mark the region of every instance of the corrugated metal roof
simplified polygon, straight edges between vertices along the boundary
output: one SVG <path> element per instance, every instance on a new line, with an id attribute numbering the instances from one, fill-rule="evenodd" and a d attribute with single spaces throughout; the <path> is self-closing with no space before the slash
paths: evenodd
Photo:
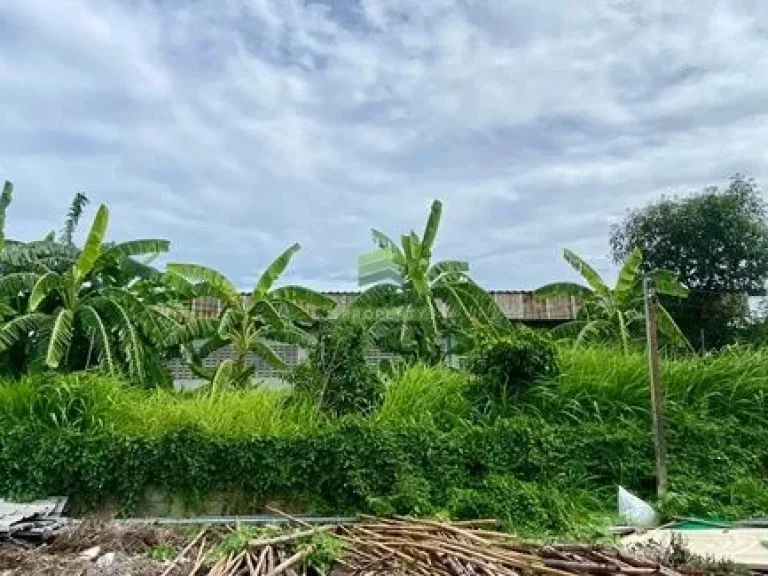
<path id="1" fill-rule="evenodd" d="M 578 301 L 573 297 L 543 298 L 536 297 L 532 291 L 502 290 L 489 291 L 490 295 L 508 318 L 512 321 L 523 322 L 530 321 L 537 322 L 542 321 L 561 322 L 575 319 L 579 309 Z M 327 291 L 323 293 L 336 301 L 337 306 L 332 315 L 337 316 L 343 314 L 355 298 L 363 292 L 359 291 Z M 216 317 L 220 309 L 220 303 L 212 298 L 202 298 L 192 302 L 192 311 L 199 317 Z M 244 299 L 250 296 L 246 293 L 242 293 Z"/>
<path id="2" fill-rule="evenodd" d="M 542 299 L 534 296 L 532 292 L 511 291 L 491 291 L 490 294 L 507 318 L 514 322 L 551 323 L 561 323 L 575 318 L 579 308 L 577 300 L 571 297 Z M 191 310 L 197 318 L 217 318 L 221 310 L 221 303 L 213 298 L 198 298 L 191 303 Z M 345 314 L 356 297 L 360 295 L 361 291 L 327 291 L 325 295 L 335 300 L 336 307 L 330 316 L 337 318 Z M 275 344 L 275 348 L 278 353 L 289 366 L 294 366 L 302 360 L 302 352 L 297 346 L 285 344 Z M 254 356 L 248 360 L 256 367 L 256 374 L 262 378 L 279 377 L 283 372 L 273 370 L 262 360 Z M 175 380 L 186 380 L 194 378 L 185 363 L 179 360 L 167 364 Z M 207 359 L 206 366 L 215 367 L 225 358 L 232 357 L 231 349 L 224 348 Z M 375 350 L 368 359 L 374 363 L 391 356 Z M 251 297 L 247 294 L 243 294 L 245 300 Z"/>

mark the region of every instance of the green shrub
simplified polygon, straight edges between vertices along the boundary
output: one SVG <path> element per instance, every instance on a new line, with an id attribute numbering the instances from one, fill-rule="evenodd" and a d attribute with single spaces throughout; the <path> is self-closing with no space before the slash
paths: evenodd
<path id="1" fill-rule="evenodd" d="M 367 362 L 366 358 L 371 346 L 369 335 L 365 327 L 351 320 L 341 320 L 332 322 L 324 322 L 321 326 L 315 347 L 310 351 L 309 358 L 292 372 L 289 379 L 298 395 L 313 398 L 323 410 L 338 415 L 353 413 L 370 413 L 381 401 L 382 384 L 377 372 Z"/>
<path id="2" fill-rule="evenodd" d="M 476 488 L 460 488 L 452 490 L 448 504 L 448 511 L 451 517 L 462 519 L 495 518 L 501 521 L 509 528 L 522 529 L 530 533 L 548 534 L 560 534 L 581 528 L 575 524 L 587 525 L 590 519 L 600 512 L 600 505 L 592 498 L 586 497 L 582 494 L 575 494 L 572 489 L 564 492 L 561 487 L 534 482 L 523 481 L 511 475 L 490 475 Z"/>
<path id="3" fill-rule="evenodd" d="M 556 376 L 559 371 L 557 348 L 547 333 L 520 326 L 503 335 L 480 337 L 477 343 L 468 356 L 466 363 L 468 370 L 476 376 L 474 395 L 476 400 L 486 404 L 490 407 L 497 406 L 506 407 L 510 401 L 518 398 L 539 380 Z"/>
<path id="4" fill-rule="evenodd" d="M 425 477 L 407 473 L 399 474 L 393 487 L 392 494 L 384 497 L 370 497 L 367 502 L 372 512 L 380 516 L 390 516 L 396 514 L 409 514 L 421 516 L 431 515 L 435 512 L 434 505 L 434 496 L 432 492 L 432 485 Z"/>

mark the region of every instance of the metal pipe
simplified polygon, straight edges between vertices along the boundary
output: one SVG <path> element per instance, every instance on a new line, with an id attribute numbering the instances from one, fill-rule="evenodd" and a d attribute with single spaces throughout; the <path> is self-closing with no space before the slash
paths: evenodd
<path id="1" fill-rule="evenodd" d="M 164 517 L 134 518 L 120 519 L 116 522 L 123 524 L 188 525 L 231 525 L 238 524 L 261 525 L 275 525 L 290 524 L 292 520 L 276 515 L 264 514 L 262 515 L 232 516 L 204 516 L 184 518 Z M 358 522 L 358 517 L 329 517 L 305 515 L 292 515 L 296 519 L 309 524 L 348 524 Z"/>

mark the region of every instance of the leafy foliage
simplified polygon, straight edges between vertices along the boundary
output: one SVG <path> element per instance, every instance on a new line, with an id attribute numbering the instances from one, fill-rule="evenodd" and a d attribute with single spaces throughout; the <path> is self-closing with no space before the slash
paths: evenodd
<path id="1" fill-rule="evenodd" d="M 584 521 L 613 507 L 615 482 L 647 495 L 652 488 L 653 453 L 648 433 L 648 412 L 612 409 L 612 401 L 648 406 L 647 385 L 643 380 L 644 357 L 605 351 L 566 351 L 562 376 L 523 395 L 509 418 L 436 428 L 426 419 L 412 420 L 408 417 L 321 421 L 289 412 L 282 392 L 265 390 L 235 391 L 215 398 L 135 390 L 94 376 L 50 377 L 0 385 L 0 465 L 15 472 L 0 478 L 0 494 L 33 496 L 55 490 L 95 502 L 106 494 L 117 496 L 129 511 L 150 484 L 179 495 L 197 496 L 221 489 L 244 492 L 251 503 L 286 493 L 313 511 L 440 514 L 462 517 L 483 513 L 505 520 L 509 526 L 531 533 L 574 533 L 584 529 Z M 764 411 L 756 402 L 765 397 L 767 356 L 744 351 L 726 359 L 694 359 L 674 362 L 672 372 L 663 374 L 669 393 L 670 452 L 674 455 L 671 479 L 673 493 L 664 508 L 675 514 L 705 513 L 726 518 L 760 510 L 768 495 L 762 480 L 766 427 L 763 420 L 747 419 Z M 446 368 L 425 369 L 439 387 Z M 443 388 L 446 394 L 462 396 L 462 389 Z M 542 389 L 548 389 L 547 404 L 538 403 Z M 264 428 L 264 422 L 283 423 L 277 428 Z M 395 386 L 385 391 L 384 405 Z"/>
<path id="2" fill-rule="evenodd" d="M 314 312 L 329 309 L 333 303 L 322 295 L 301 286 L 273 287 L 298 249 L 298 245 L 291 246 L 270 265 L 257 282 L 247 303 L 241 298 L 233 284 L 217 272 L 201 266 L 178 264 L 165 276 L 151 265 L 158 255 L 168 251 L 170 244 L 166 240 L 140 239 L 117 243 L 105 241 L 110 216 L 106 205 L 99 206 L 82 248 L 75 245 L 73 237 L 89 200 L 82 192 L 75 195 L 58 238 L 54 232 L 35 242 L 6 241 L 4 233 L 5 213 L 12 200 L 13 186 L 7 181 L 0 195 L 0 364 L 3 372 L 17 377 L 31 370 L 60 370 L 97 369 L 113 374 L 123 374 L 143 386 L 170 384 L 170 378 L 165 363 L 183 353 L 190 361 L 193 370 L 221 386 L 249 381 L 252 370 L 245 357 L 254 353 L 276 367 L 283 364 L 268 342 L 310 343 L 306 328 L 314 322 Z M 225 303 L 221 319 L 215 323 L 192 319 L 187 303 L 196 296 L 214 296 Z M 218 367 L 218 373 L 204 369 L 201 359 L 225 345 L 234 345 L 239 357 Z"/>
<path id="3" fill-rule="evenodd" d="M 248 546 L 251 541 L 260 537 L 265 537 L 265 532 L 265 528 L 259 526 L 239 525 L 236 528 L 224 536 L 208 553 L 210 559 L 216 561 L 223 557 L 229 556 L 234 557 L 248 549 Z M 266 535 L 270 534 L 267 526 Z"/>
<path id="4" fill-rule="evenodd" d="M 559 371 L 558 354 L 556 348 L 549 335 L 520 325 L 504 336 L 483 336 L 467 358 L 467 369 L 478 378 L 473 390 L 476 404 L 478 400 L 485 411 L 490 411 L 497 407 L 503 409 L 539 381 L 546 378 L 556 377 Z"/>
<path id="5" fill-rule="evenodd" d="M 588 350 L 567 351 L 562 373 L 548 390 L 559 397 L 541 405 L 532 394 L 547 386 L 533 387 L 507 417 L 437 428 L 425 420 L 352 418 L 320 420 L 285 403 L 285 392 L 265 389 L 238 390 L 216 397 L 140 390 L 95 375 L 50 375 L 0 384 L 0 469 L 14 471 L 0 476 L 0 495 L 33 497 L 53 493 L 76 494 L 81 502 L 96 504 L 105 497 L 115 497 L 129 514 L 150 486 L 193 501 L 214 492 L 240 493 L 251 506 L 283 496 L 310 512 L 325 513 L 389 512 L 449 515 L 455 517 L 494 516 L 526 534 L 583 534 L 595 521 L 606 521 L 615 504 L 615 484 L 621 484 L 647 498 L 653 492 L 653 453 L 648 412 L 610 410 L 610 397 L 649 405 L 648 396 L 635 395 L 635 383 L 622 381 L 642 366 L 643 357 L 602 350 L 593 358 Z M 676 361 L 664 384 L 671 388 L 672 405 L 686 408 L 668 410 L 671 497 L 662 504 L 670 513 L 730 518 L 762 513 L 768 502 L 768 491 L 763 480 L 768 453 L 768 425 L 751 417 L 765 407 L 750 407 L 767 394 L 768 355 L 744 352 L 728 360 L 698 359 Z M 579 419 L 571 419 L 565 411 L 576 402 L 582 407 Z M 749 382 L 739 378 L 737 365 L 748 366 Z M 604 367 L 621 367 L 612 373 Z"/>
<path id="6" fill-rule="evenodd" d="M 173 285 L 186 284 L 187 290 L 196 295 L 214 297 L 222 303 L 221 311 L 217 322 L 190 322 L 178 327 L 169 339 L 170 344 L 186 346 L 186 350 L 194 371 L 207 379 L 218 389 L 229 386 L 243 386 L 250 383 L 255 369 L 248 361 L 249 355 L 256 355 L 277 369 L 285 368 L 284 362 L 270 345 L 271 341 L 309 344 L 312 340 L 307 330 L 314 321 L 314 312 L 331 310 L 335 302 L 317 292 L 300 286 L 273 287 L 300 247 L 295 243 L 275 259 L 260 276 L 248 298 L 242 297 L 232 282 L 219 272 L 200 265 L 172 263 L 168 265 L 169 282 Z M 227 362 L 222 362 L 215 371 L 209 371 L 203 365 L 204 357 L 228 345 L 235 351 L 235 358 Z"/>
<path id="7" fill-rule="evenodd" d="M 342 557 L 344 549 L 342 541 L 330 534 L 320 532 L 310 536 L 308 544 L 314 547 L 314 551 L 307 559 L 308 566 L 313 567 L 324 574 L 330 573 L 336 564 L 336 561 Z"/>
<path id="8" fill-rule="evenodd" d="M 367 356 L 371 348 L 370 337 L 365 327 L 350 319 L 333 322 L 322 322 L 319 334 L 306 362 L 295 368 L 289 378 L 298 393 L 307 395 L 323 409 L 338 415 L 352 413 L 369 413 L 379 404 L 382 390 L 382 383 L 376 370 L 367 363 Z"/>
<path id="9" fill-rule="evenodd" d="M 739 322 L 744 319 L 748 311 L 742 300 L 734 300 L 733 295 L 763 295 L 768 275 L 768 225 L 765 202 L 755 182 L 737 174 L 724 190 L 712 186 L 687 197 L 665 199 L 629 213 L 622 223 L 614 228 L 611 238 L 613 256 L 617 262 L 623 260 L 635 249 L 641 250 L 645 258 L 642 269 L 664 268 L 673 271 L 693 292 L 688 306 L 670 308 L 677 323 L 692 342 L 703 343 L 706 348 L 721 346 L 735 339 Z"/>
<path id="10" fill-rule="evenodd" d="M 636 419 L 650 421 L 650 404 L 647 357 L 641 353 L 619 354 L 609 349 L 595 348 L 563 349 L 560 354 L 562 371 L 560 377 L 540 384 L 527 393 L 523 403 L 537 412 L 578 424 L 590 420 L 621 422 Z M 768 422 L 768 394 L 768 355 L 765 350 L 754 351 L 746 349 L 734 348 L 720 354 L 678 359 L 665 359 L 662 363 L 662 385 L 664 389 L 665 410 L 674 421 L 690 414 L 706 419 L 736 419 L 745 426 L 765 426 Z"/>
<path id="11" fill-rule="evenodd" d="M 524 481 L 512 475 L 490 474 L 478 487 L 454 489 L 451 493 L 448 508 L 452 517 L 460 519 L 472 519 L 492 517 L 504 519 L 510 529 L 526 530 L 532 533 L 556 533 L 573 522 L 573 515 L 576 510 L 599 510 L 600 506 L 596 498 L 584 491 L 571 489 L 569 493 L 570 502 L 564 499 L 558 486 L 554 485 L 541 486 L 534 482 Z M 590 519 L 594 520 L 595 512 L 585 514 L 580 520 L 581 530 L 589 526 Z"/>
<path id="12" fill-rule="evenodd" d="M 432 263 L 432 251 L 437 235 L 442 212 L 442 204 L 435 200 L 422 236 L 412 232 L 402 236 L 400 246 L 379 230 L 372 230 L 373 241 L 382 249 L 389 251 L 401 279 L 399 284 L 381 283 L 369 288 L 354 301 L 354 311 L 372 311 L 372 332 L 379 347 L 410 359 L 433 363 L 442 357 L 441 340 L 471 325 L 494 326 L 502 330 L 506 325 L 506 318 L 490 296 L 469 277 L 467 262 L 451 260 Z"/>
<path id="13" fill-rule="evenodd" d="M 585 280 L 589 286 L 565 282 L 549 284 L 536 290 L 536 295 L 543 297 L 572 296 L 579 299 L 580 310 L 578 319 L 559 326 L 556 331 L 567 336 L 574 335 L 577 344 L 600 342 L 619 342 L 625 351 L 629 352 L 633 334 L 637 334 L 644 324 L 643 276 L 640 271 L 643 259 L 642 253 L 636 249 L 631 252 L 621 267 L 615 287 L 610 289 L 597 272 L 587 263 L 572 251 L 564 249 L 564 258 Z M 689 292 L 677 279 L 675 273 L 661 269 L 654 269 L 644 275 L 652 279 L 657 293 L 677 298 L 686 298 Z M 659 331 L 675 346 L 689 346 L 688 342 L 664 306 L 658 306 Z"/>
<path id="14" fill-rule="evenodd" d="M 281 497 L 314 512 L 430 514 L 458 517 L 495 516 L 511 527 L 536 535 L 582 533 L 613 508 L 616 483 L 648 497 L 654 486 L 646 359 L 629 345 L 642 320 L 640 282 L 645 269 L 663 295 L 685 297 L 677 269 L 649 268 L 636 248 L 628 251 L 615 287 L 608 287 L 593 268 L 569 250 L 564 256 L 586 284 L 557 283 L 539 293 L 576 295 L 583 307 L 577 327 L 582 344 L 606 335 L 623 344 L 623 354 L 607 348 L 556 349 L 546 334 L 510 326 L 490 297 L 469 278 L 466 262 L 431 262 L 441 214 L 440 202 L 434 203 L 424 233 L 403 235 L 399 244 L 374 230 L 374 241 L 390 253 L 402 277 L 398 285 L 375 285 L 357 299 L 354 312 L 373 321 L 362 328 L 354 318 L 329 321 L 330 300 L 302 286 L 278 286 L 299 246 L 293 244 L 269 265 L 245 297 L 223 274 L 195 264 L 174 264 L 165 275 L 151 265 L 156 256 L 168 250 L 168 241 L 151 239 L 107 242 L 109 212 L 100 206 L 81 248 L 72 241 L 86 202 L 84 195 L 75 198 L 61 235 L 26 243 L 0 238 L 0 366 L 17 379 L 0 382 L 0 471 L 0 495 L 17 498 L 66 493 L 91 506 L 113 497 L 131 512 L 151 486 L 194 502 L 216 491 L 244 495 L 250 507 Z M 664 361 L 662 374 L 669 428 L 670 494 L 660 505 L 667 514 L 733 517 L 762 514 L 768 505 L 765 481 L 768 458 L 768 353 L 736 348 L 718 355 Z M 279 341 L 310 346 L 310 359 L 293 374 L 296 391 L 232 387 L 250 381 L 252 354 L 282 367 L 270 343 Z M 162 362 L 182 351 L 188 355 L 192 368 L 211 381 L 214 394 L 139 389 L 168 380 Z M 471 374 L 437 364 L 444 341 L 479 335 L 467 361 Z M 422 364 L 400 365 L 383 379 L 365 361 L 371 337 L 380 345 Z M 199 295 L 218 299 L 223 306 L 216 319 L 193 319 L 185 305 Z M 732 192 L 741 204 L 717 200 L 717 206 L 745 206 L 754 216 L 763 208 L 746 188 Z M 320 539 L 311 565 L 327 568 L 340 550 Z M 209 371 L 202 360 L 223 346 L 232 346 L 237 355 Z M 0 195 L 0 233 L 13 191 L 8 183 Z M 680 331 L 662 308 L 661 327 L 673 339 Z M 239 533 L 227 544 L 238 550 L 248 538 Z M 479 397 L 492 405 L 492 410 L 471 410 Z"/>
<path id="15" fill-rule="evenodd" d="M 28 268 L 33 271 L 11 272 L 0 278 L 0 284 L 8 287 L 6 294 L 16 300 L 20 309 L 17 316 L 0 327 L 0 352 L 23 354 L 22 366 L 74 369 L 86 369 L 97 366 L 112 374 L 123 372 L 140 384 L 153 386 L 168 380 L 154 344 L 162 339 L 170 321 L 155 305 L 152 299 L 138 296 L 133 289 L 151 276 L 152 271 L 130 267 L 130 256 L 167 250 L 168 242 L 161 240 L 132 241 L 131 245 L 142 250 L 122 250 L 122 245 L 105 245 L 104 240 L 108 224 L 109 213 L 105 205 L 98 209 L 82 250 L 50 240 L 25 245 L 17 244 L 2 253 L 2 262 L 11 270 Z M 78 219 L 81 206 L 72 209 Z"/>

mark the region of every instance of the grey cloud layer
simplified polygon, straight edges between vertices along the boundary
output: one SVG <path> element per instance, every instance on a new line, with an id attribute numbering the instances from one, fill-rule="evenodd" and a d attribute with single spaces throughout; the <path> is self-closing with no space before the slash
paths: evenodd
<path id="1" fill-rule="evenodd" d="M 370 225 L 395 233 L 421 224 L 432 198 L 441 197 L 447 205 L 440 252 L 471 259 L 478 279 L 493 288 L 528 288 L 568 274 L 558 254 L 567 245 L 597 259 L 598 268 L 609 272 L 607 238 L 610 227 L 626 209 L 670 191 L 684 191 L 719 182 L 738 170 L 765 181 L 768 144 L 768 4 L 758 1 L 689 0 L 676 2 L 617 0 L 595 3 L 494 0 L 378 0 L 307 2 L 267 0 L 180 1 L 0 0 L 0 106 L 3 118 L 0 146 L 0 176 L 16 181 L 19 193 L 10 218 L 10 232 L 31 239 L 57 223 L 74 191 L 82 189 L 113 207 L 113 234 L 119 237 L 162 236 L 173 240 L 175 258 L 215 265 L 247 287 L 254 273 L 287 244 L 298 239 L 305 247 L 292 278 L 323 288 L 348 288 L 354 284 L 356 255 L 369 248 Z"/>

